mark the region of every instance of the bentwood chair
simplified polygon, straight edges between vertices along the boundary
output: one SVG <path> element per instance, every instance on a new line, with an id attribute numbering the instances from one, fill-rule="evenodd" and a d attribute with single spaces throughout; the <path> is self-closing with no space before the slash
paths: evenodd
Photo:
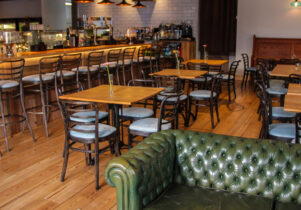
<path id="1" fill-rule="evenodd" d="M 137 78 L 141 79 L 142 77 L 145 81 L 147 78 L 147 72 L 151 72 L 151 68 L 149 60 L 148 61 L 146 57 L 149 49 L 149 47 L 147 46 L 141 46 L 138 50 L 137 58 L 134 59 L 134 63 L 137 64 L 138 73 Z"/>
<path id="2" fill-rule="evenodd" d="M 296 136 L 296 125 L 293 123 L 271 123 L 269 119 L 268 103 L 267 96 L 264 89 L 265 89 L 265 85 L 262 81 L 258 81 L 257 84 L 257 96 L 259 97 L 261 106 L 262 120 L 262 128 L 260 134 L 260 138 L 264 139 L 267 138 L 283 141 L 289 142 L 293 142 Z"/>
<path id="3" fill-rule="evenodd" d="M 209 82 L 210 83 L 212 79 L 212 77 L 210 76 L 208 76 L 208 74 L 205 75 L 195 79 L 190 80 L 189 83 L 193 92 L 194 88 L 195 90 L 195 86 L 197 86 L 197 89 L 204 88 L 206 88 Z M 196 70 L 209 71 L 209 65 L 205 63 L 198 63 L 188 62 L 187 65 L 186 64 L 188 70 Z"/>
<path id="4" fill-rule="evenodd" d="M 93 51 L 95 52 L 90 52 L 88 55 L 87 64 L 86 66 L 82 66 L 78 67 L 72 69 L 72 71 L 76 72 L 77 81 L 78 80 L 82 82 L 82 84 L 86 84 L 87 82 L 87 85 L 84 85 L 85 89 L 90 88 L 93 86 L 93 81 L 91 81 L 95 78 L 96 74 L 98 79 L 98 84 L 101 84 L 100 78 L 101 64 L 104 58 L 104 51 Z"/>
<path id="5" fill-rule="evenodd" d="M 255 77 L 257 74 L 257 68 L 255 67 L 250 67 L 249 61 L 249 57 L 248 54 L 244 53 L 242 54 L 241 54 L 243 59 L 244 67 L 244 69 L 243 80 L 241 84 L 241 88 L 242 88 L 244 84 L 246 86 L 248 79 L 249 75 L 253 77 Z"/>
<path id="6" fill-rule="evenodd" d="M 189 109 L 188 113 L 189 113 L 187 122 L 189 126 L 190 115 L 191 117 L 191 114 L 194 120 L 198 119 L 197 118 L 198 112 L 198 107 L 200 106 L 204 106 L 207 104 L 201 103 L 198 102 L 204 102 L 208 104 L 209 103 L 211 119 L 212 128 L 213 130 L 215 126 L 214 122 L 214 118 L 213 109 L 215 105 L 215 107 L 217 118 L 218 123 L 220 121 L 219 117 L 218 106 L 218 102 L 221 89 L 221 75 L 216 75 L 212 77 L 212 80 L 211 87 L 209 90 L 205 89 L 201 89 L 190 92 L 189 97 Z M 195 101 L 195 115 L 192 115 L 191 111 L 192 105 Z"/>
<path id="7" fill-rule="evenodd" d="M 133 141 L 134 142 L 140 142 L 136 140 L 133 139 L 138 136 L 147 137 L 153 133 L 158 132 L 164 130 L 168 130 L 172 128 L 175 128 L 176 119 L 180 95 L 169 95 L 171 96 L 166 96 L 164 100 L 162 101 L 160 106 L 159 117 L 157 118 L 146 118 L 134 121 L 134 122 L 129 125 L 128 134 L 128 145 L 131 149 Z M 176 97 L 176 102 L 172 104 L 171 104 L 167 102 L 169 98 L 173 98 Z"/>
<path id="8" fill-rule="evenodd" d="M 121 49 L 114 49 L 109 51 L 107 55 L 107 62 L 109 69 L 110 73 L 115 74 L 117 78 L 117 84 L 120 85 L 120 81 L 119 70 L 120 66 L 119 62 L 121 55 Z M 108 77 L 106 70 L 107 66 L 104 62 L 103 64 L 102 62 L 101 67 L 107 76 Z"/>
<path id="9" fill-rule="evenodd" d="M 1 119 L 0 126 L 4 127 L 3 128 L 4 136 L 6 144 L 6 151 L 9 152 L 9 145 L 8 140 L 7 127 L 9 127 L 10 136 L 12 137 L 12 125 L 16 123 L 21 123 L 25 122 L 28 127 L 30 133 L 32 137 L 33 141 L 36 141 L 30 124 L 28 118 L 25 108 L 24 96 L 24 92 L 22 80 L 23 71 L 25 62 L 23 58 L 19 60 L 5 61 L 0 62 L 0 99 Z M 22 114 L 12 114 L 10 110 L 11 102 L 10 104 L 12 98 L 14 100 L 18 98 L 20 99 L 21 109 Z M 6 105 L 6 112 L 4 109 L 4 101 Z M 1 157 L 1 151 L 0 154 Z"/>
<path id="10" fill-rule="evenodd" d="M 59 67 L 60 59 L 59 55 L 54 57 L 45 57 L 40 60 L 39 65 L 39 74 L 32 75 L 23 77 L 23 84 L 29 86 L 26 90 L 27 92 L 36 93 L 40 94 L 41 100 L 41 105 L 29 108 L 26 110 L 28 114 L 42 115 L 43 119 L 43 123 L 46 132 L 46 136 L 49 137 L 48 124 L 49 115 L 51 111 L 55 111 L 58 109 L 51 110 L 50 107 L 57 107 L 57 103 L 54 104 L 50 101 L 49 92 L 54 89 L 54 81 L 55 73 Z M 41 111 L 38 111 L 39 108 L 41 108 Z"/>
<path id="11" fill-rule="evenodd" d="M 98 107 L 96 103 L 81 102 L 77 101 L 60 100 L 60 105 L 62 109 L 62 115 L 64 116 L 65 134 L 64 159 L 61 177 L 62 183 L 65 179 L 65 177 L 68 161 L 69 155 L 69 151 L 71 150 L 85 153 L 86 157 L 86 166 L 91 165 L 91 155 L 94 154 L 95 173 L 96 185 L 96 190 L 100 189 L 99 188 L 99 155 L 109 150 L 113 151 L 114 144 L 117 149 L 116 134 L 116 128 L 109 125 L 99 123 L 98 118 L 99 114 Z M 84 112 L 88 112 L 86 111 L 95 113 L 95 116 L 89 116 L 81 115 L 77 116 L 76 120 L 72 117 L 76 113 Z M 101 149 L 99 144 L 105 142 L 109 144 L 103 145 Z M 83 147 L 74 146 L 79 144 L 85 146 Z M 90 119 L 91 117 L 96 120 L 91 122 Z"/>
<path id="12" fill-rule="evenodd" d="M 134 79 L 134 75 L 133 62 L 134 57 L 136 48 L 125 48 L 122 54 L 122 61 L 121 65 L 123 73 L 123 85 L 125 85 L 127 84 L 126 77 L 126 71 L 129 70 L 130 72 L 130 80 Z"/>
<path id="13" fill-rule="evenodd" d="M 228 74 L 222 74 L 222 82 L 225 82 L 227 85 L 228 95 L 228 99 L 230 103 L 231 101 L 231 85 L 233 90 L 234 96 L 235 99 L 236 97 L 236 89 L 235 82 L 236 72 L 240 62 L 240 60 L 238 61 L 233 61 L 230 66 L 230 68 Z"/>

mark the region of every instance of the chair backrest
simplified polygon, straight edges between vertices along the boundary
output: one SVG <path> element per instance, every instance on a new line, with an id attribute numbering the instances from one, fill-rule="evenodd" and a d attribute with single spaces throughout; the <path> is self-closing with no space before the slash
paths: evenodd
<path id="1" fill-rule="evenodd" d="M 300 144 L 301 142 L 301 113 L 298 113 L 296 117 L 295 124 L 296 122 L 296 137 L 295 139 L 296 143 Z"/>
<path id="2" fill-rule="evenodd" d="M 183 92 L 181 83 L 181 79 L 179 77 L 175 76 L 154 76 L 154 78 L 158 87 L 162 87 L 165 88 L 165 92 L 164 90 L 162 94 L 161 92 L 160 95 L 165 94 L 169 95 L 172 94 L 182 94 Z"/>
<path id="3" fill-rule="evenodd" d="M 269 88 L 270 87 L 269 80 L 270 79 L 269 76 L 268 72 L 267 67 L 263 65 L 260 62 L 257 66 L 257 67 L 259 70 L 258 72 L 259 78 L 263 84 L 264 84 L 266 88 Z"/>
<path id="4" fill-rule="evenodd" d="M 107 61 L 110 62 L 117 62 L 118 65 L 121 54 L 121 49 L 111 49 L 113 50 L 109 50 L 107 57 Z"/>
<path id="5" fill-rule="evenodd" d="M 63 100 L 59 100 L 60 105 L 63 118 L 64 118 L 65 128 L 65 132 L 66 138 L 71 139 L 74 141 L 83 143 L 87 140 L 95 139 L 95 143 L 98 143 L 98 121 L 99 123 L 98 116 L 98 107 L 96 103 L 85 102 L 77 101 Z M 85 134 L 80 137 L 75 138 L 70 135 L 71 132 L 79 132 Z M 88 112 L 93 113 L 89 115 L 81 114 L 83 115 L 78 114 L 84 112 Z M 89 126 L 89 129 L 86 129 L 82 128 L 82 124 L 83 125 Z M 73 115 L 77 112 L 76 116 Z M 93 121 L 88 119 L 90 119 L 93 118 Z"/>
<path id="6" fill-rule="evenodd" d="M 209 74 L 212 73 L 217 73 L 217 74 L 222 72 L 222 66 L 220 65 L 210 65 L 209 68 Z"/>
<path id="7" fill-rule="evenodd" d="M 249 68 L 249 59 L 248 54 L 244 53 L 240 54 L 242 55 L 244 65 L 244 69 Z"/>
<path id="8" fill-rule="evenodd" d="M 289 77 L 288 82 L 291 83 L 301 84 L 301 74 L 290 74 Z"/>
<path id="9" fill-rule="evenodd" d="M 235 78 L 236 72 L 240 62 L 242 61 L 239 60 L 237 61 L 233 61 L 230 66 L 228 74 L 228 79 L 231 79 L 231 75 L 235 81 Z"/>
<path id="10" fill-rule="evenodd" d="M 279 64 L 283 64 L 294 65 L 301 62 L 299 61 L 301 60 L 294 58 L 296 59 L 290 59 L 282 58 L 281 60 L 280 58 Z"/>
<path id="11" fill-rule="evenodd" d="M 101 64 L 104 60 L 104 51 L 93 51 L 95 52 L 90 52 L 88 55 L 88 69 L 92 66 L 96 66 L 100 67 Z"/>
<path id="12" fill-rule="evenodd" d="M 220 74 L 215 74 L 217 75 L 212 75 L 212 80 L 211 87 L 210 92 L 211 90 L 211 98 L 215 97 L 214 96 L 214 93 L 218 94 L 217 95 L 218 98 L 220 94 L 222 89 L 222 75 Z"/>
<path id="13" fill-rule="evenodd" d="M 134 80 L 130 80 L 128 83 L 128 86 L 132 86 L 147 87 L 156 87 L 156 83 L 155 80 L 151 80 L 137 79 L 132 79 Z"/>
<path id="14" fill-rule="evenodd" d="M 262 117 L 262 127 L 260 137 L 261 139 L 267 138 L 268 134 L 269 126 L 269 122 L 268 103 L 266 92 L 266 88 L 264 83 L 262 80 L 258 80 L 256 83 L 256 94 L 259 99 L 260 105 L 259 110 Z"/>
<path id="15" fill-rule="evenodd" d="M 62 86 L 65 86 L 64 76 L 63 75 L 63 71 L 70 71 L 73 69 L 78 69 L 81 63 L 81 53 L 78 53 L 74 54 L 63 54 L 65 55 L 61 56 L 60 65 L 60 69 L 59 67 L 60 73 L 60 78 L 56 78 L 59 79 Z M 78 72 L 77 70 L 76 77 L 76 81 L 78 81 Z"/>
<path id="16" fill-rule="evenodd" d="M 145 62 L 145 57 L 149 48 L 148 46 L 142 46 L 138 49 L 137 62 L 140 63 Z"/>
<path id="17" fill-rule="evenodd" d="M 20 59 L 16 60 L 4 61 L 0 62 L 0 80 L 16 80 L 14 81 L 22 82 L 23 71 L 24 69 L 25 60 L 23 59 Z"/>
<path id="18" fill-rule="evenodd" d="M 61 57 L 59 56 L 54 56 L 52 57 L 45 57 L 40 59 L 39 66 L 39 71 L 40 75 L 46 74 L 49 73 L 57 73 L 55 72 L 59 69 Z"/>
<path id="19" fill-rule="evenodd" d="M 135 53 L 136 48 L 126 48 L 123 50 L 122 59 L 122 63 L 125 64 L 125 60 L 130 60 L 132 64 Z"/>
<path id="20" fill-rule="evenodd" d="M 187 69 L 190 70 L 202 70 L 209 71 L 209 65 L 205 63 L 200 63 L 188 62 L 187 65 Z"/>
<path id="21" fill-rule="evenodd" d="M 162 102 L 161 102 L 159 114 L 158 123 L 157 127 L 158 131 L 161 131 L 163 126 L 167 124 L 171 124 L 173 129 L 175 127 L 175 123 L 178 112 L 179 107 L 180 99 L 181 94 L 173 94 L 171 95 L 166 95 Z M 171 103 L 167 100 L 170 98 L 175 98 L 176 96 L 176 100 Z"/>

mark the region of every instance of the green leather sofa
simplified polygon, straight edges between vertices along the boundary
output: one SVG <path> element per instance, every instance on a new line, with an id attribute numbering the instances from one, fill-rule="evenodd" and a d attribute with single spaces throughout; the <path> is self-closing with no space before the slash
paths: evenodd
<path id="1" fill-rule="evenodd" d="M 248 210 L 275 209 L 280 210 L 301 209 L 301 145 L 292 145 L 276 141 L 251 139 L 204 133 L 199 133 L 191 131 L 170 130 L 153 134 L 121 156 L 112 159 L 106 167 L 105 174 L 106 181 L 112 186 L 116 188 L 118 210 L 158 209 L 171 210 L 181 209 L 198 210 Z"/>

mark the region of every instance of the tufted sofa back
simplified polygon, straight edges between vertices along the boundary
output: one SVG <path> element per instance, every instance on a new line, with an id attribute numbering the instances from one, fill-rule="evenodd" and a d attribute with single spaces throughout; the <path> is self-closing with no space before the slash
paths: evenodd
<path id="1" fill-rule="evenodd" d="M 176 155 L 175 182 L 194 187 L 199 187 L 212 188 L 220 190 L 225 190 L 233 192 L 239 192 L 273 198 L 283 202 L 292 202 L 301 204 L 301 145 L 291 145 L 281 142 L 266 140 L 247 139 L 228 136 L 204 133 L 198 133 L 190 131 L 186 131 L 176 135 Z"/>

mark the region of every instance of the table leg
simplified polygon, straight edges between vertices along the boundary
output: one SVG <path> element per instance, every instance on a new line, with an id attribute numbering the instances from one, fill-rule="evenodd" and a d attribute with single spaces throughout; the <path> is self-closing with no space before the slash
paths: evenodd
<path id="1" fill-rule="evenodd" d="M 112 106 L 112 110 L 113 126 L 117 129 L 116 132 L 114 147 L 115 151 L 115 154 L 119 156 L 120 154 L 120 130 L 119 117 L 119 113 L 120 105 L 116 104 L 113 104 Z"/>

